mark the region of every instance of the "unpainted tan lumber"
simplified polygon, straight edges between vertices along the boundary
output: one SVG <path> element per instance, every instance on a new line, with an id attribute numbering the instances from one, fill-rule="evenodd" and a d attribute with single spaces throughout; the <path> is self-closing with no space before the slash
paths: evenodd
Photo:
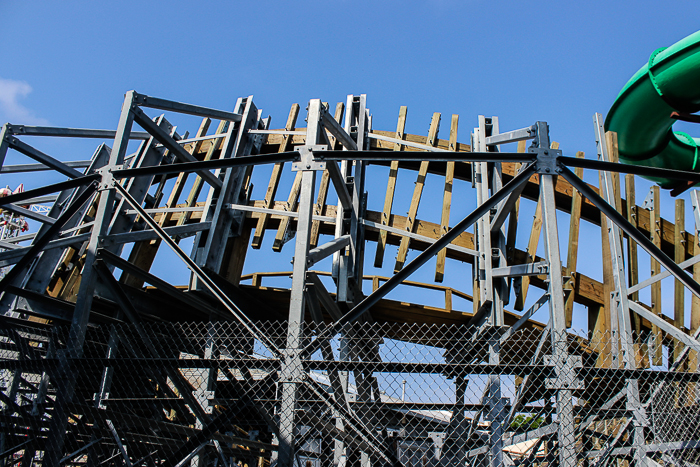
<path id="1" fill-rule="evenodd" d="M 604 302 L 601 308 L 605 316 L 605 322 L 607 326 L 603 331 L 609 342 L 613 342 L 614 340 L 611 334 L 613 329 L 613 320 L 618 321 L 616 310 L 611 305 L 611 294 L 615 289 L 612 261 L 612 254 L 609 241 L 608 226 L 609 221 L 605 216 L 601 216 L 601 233 L 602 253 Z M 601 188 L 601 193 L 604 181 L 602 172 L 599 172 L 599 180 Z M 605 367 L 612 367 L 612 357 L 609 353 L 608 363 Z M 619 354 L 619 349 L 615 349 L 615 354 Z M 609 348 L 608 352 L 614 351 Z"/>
<path id="2" fill-rule="evenodd" d="M 676 199 L 675 206 L 675 255 L 674 259 L 677 264 L 684 260 L 685 246 L 685 203 L 683 199 Z M 684 329 L 685 317 L 685 308 L 684 299 L 685 289 L 683 285 L 679 280 L 674 280 L 674 325 L 679 329 Z M 674 361 L 678 358 L 683 348 L 682 344 L 678 340 L 674 340 L 673 351 Z"/>
<path id="3" fill-rule="evenodd" d="M 429 166 L 429 161 L 422 161 L 419 170 L 416 182 L 408 213 L 407 221 L 405 227 L 406 232 L 413 232 L 415 222 Z M 399 249 L 394 270 L 396 272 L 400 271 L 405 263 L 410 243 L 410 237 L 403 237 Z M 434 146 L 438 135 L 441 114 L 437 112 L 433 114 L 426 144 L 430 146 Z"/>
<path id="4" fill-rule="evenodd" d="M 227 242 L 220 272 L 223 277 L 230 282 L 237 285 L 239 284 L 243 269 L 252 231 L 252 228 L 244 228 L 239 236 L 230 237 Z"/>
<path id="5" fill-rule="evenodd" d="M 582 197 L 580 193 L 576 190 L 572 196 L 572 200 L 569 231 L 568 251 L 567 253 L 566 274 L 569 278 L 565 285 L 565 290 L 569 290 L 568 296 L 566 294 L 565 306 L 566 328 L 572 327 L 573 307 L 577 288 L 576 284 L 577 278 L 577 265 L 579 238 L 581 205 Z M 583 168 L 575 168 L 575 173 L 579 178 L 583 178 Z M 576 153 L 576 158 L 585 158 L 585 152 L 580 151 Z"/>
<path id="6" fill-rule="evenodd" d="M 203 186 L 203 181 L 201 177 L 197 175 L 186 201 L 186 207 L 192 207 L 196 204 L 202 188 Z M 216 152 L 220 148 L 223 143 L 223 137 L 215 140 L 215 143 L 209 144 L 209 149 L 205 155 L 203 160 L 211 160 Z M 228 127 L 228 122 L 224 121 L 221 121 L 218 126 L 216 134 L 222 134 Z M 183 225 L 188 221 L 192 214 L 191 212 L 186 212 L 178 221 L 177 225 Z"/>
<path id="7" fill-rule="evenodd" d="M 284 163 L 276 163 L 273 167 L 264 200 L 265 202 L 265 208 L 269 209 L 272 204 L 274 204 L 274 200 L 283 169 Z M 269 217 L 269 214 L 263 214 L 259 217 L 255 230 L 251 244 L 252 248 L 259 249 L 261 246 Z M 295 129 L 296 124 L 300 108 L 299 104 L 295 103 L 291 107 L 285 127 L 285 130 L 291 131 Z M 291 135 L 282 135 L 282 140 L 280 144 L 278 152 L 286 152 L 290 145 L 291 139 Z"/>
<path id="8" fill-rule="evenodd" d="M 394 196 L 399 164 L 399 161 L 392 161 L 390 167 L 389 175 L 386 192 L 381 221 L 382 225 L 389 225 Z M 385 248 L 386 248 L 387 235 L 387 231 L 381 231 L 378 239 L 375 257 L 374 266 L 378 268 L 382 267 Z M 397 139 L 403 140 L 407 113 L 407 106 L 401 106 L 400 108 L 395 137 Z M 399 143 L 395 143 L 393 147 L 394 152 L 403 150 L 403 146 Z"/>
<path id="9" fill-rule="evenodd" d="M 145 271 L 150 271 L 161 243 L 161 239 L 154 239 L 154 240 L 138 242 L 133 246 L 129 256 L 129 262 L 141 269 Z M 187 179 L 188 173 L 184 172 L 179 174 L 168 199 L 164 207 L 169 208 L 175 207 L 181 194 Z M 139 288 L 143 286 L 144 281 L 138 277 L 123 273 L 120 278 L 120 282 L 133 287 Z M 198 138 L 206 135 L 211 122 L 210 118 L 204 117 L 196 134 L 197 139 Z M 167 224 L 172 217 L 173 212 L 166 212 L 161 217 L 158 222 L 161 227 Z M 193 147 L 187 150 L 191 154 L 197 151 L 203 141 L 197 141 Z"/>
<path id="10" fill-rule="evenodd" d="M 636 206 L 635 180 L 633 174 L 627 174 L 625 177 L 626 203 L 627 210 L 626 211 L 627 220 L 636 228 L 638 227 L 637 221 Z M 628 285 L 632 286 L 639 283 L 638 258 L 637 242 L 628 237 L 628 253 L 627 255 L 629 264 L 628 271 L 629 269 Z M 635 314 L 635 318 L 634 323 L 636 332 L 639 332 L 639 315 Z M 637 301 L 640 298 L 638 292 L 635 292 L 629 296 L 631 300 Z"/>
<path id="11" fill-rule="evenodd" d="M 650 236 L 652 241 L 657 247 L 661 247 L 661 224 L 660 201 L 660 188 L 655 184 L 651 189 L 653 193 L 653 206 L 650 212 Z M 662 340 L 663 336 L 660 328 L 654 325 L 652 328 L 652 333 L 654 337 L 654 350 L 652 354 L 652 365 L 662 365 Z M 661 286 L 661 282 L 659 281 L 651 285 L 651 302 L 652 312 L 662 317 Z M 651 276 L 661 273 L 660 263 L 651 257 Z"/>
<path id="12" fill-rule="evenodd" d="M 441 216 L 441 235 L 446 234 L 449 229 L 449 224 L 453 185 L 455 161 L 447 162 L 445 180 L 445 185 L 443 197 L 443 204 Z M 444 277 L 446 254 L 446 249 L 442 249 L 437 256 L 435 279 L 436 282 L 442 282 Z M 455 151 L 457 140 L 458 122 L 459 116 L 453 113 L 451 121 L 450 135 L 449 139 L 450 143 L 450 150 Z"/>
<path id="13" fill-rule="evenodd" d="M 690 333 L 694 335 L 700 325 L 700 298 L 692 294 L 690 324 Z M 697 372 L 699 366 L 698 363 L 698 352 L 692 350 L 689 352 L 688 363 L 688 370 L 691 372 Z M 698 229 L 700 226 L 696 224 L 695 229 L 695 234 L 692 240 L 693 254 L 696 255 L 700 254 L 700 237 Z M 700 283 L 700 263 L 696 263 L 693 267 L 693 278 L 695 281 Z M 696 397 L 693 397 L 689 402 L 694 402 Z M 686 242 L 691 243 L 690 238 Z"/>
<path id="14" fill-rule="evenodd" d="M 165 206 L 167 208 L 171 208 L 176 206 L 186 183 L 189 172 L 183 172 L 178 175 L 168 200 Z M 195 137 L 199 138 L 200 137 L 206 136 L 212 119 L 205 117 L 202 121 Z M 192 154 L 198 153 L 204 141 L 200 140 L 195 142 L 194 146 L 188 152 Z M 166 213 L 160 222 L 161 227 L 165 225 L 170 221 L 173 213 Z"/>

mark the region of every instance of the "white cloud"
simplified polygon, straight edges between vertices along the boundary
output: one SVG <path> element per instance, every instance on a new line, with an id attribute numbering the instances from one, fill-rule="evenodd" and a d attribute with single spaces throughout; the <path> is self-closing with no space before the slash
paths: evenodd
<path id="1" fill-rule="evenodd" d="M 16 124 L 43 125 L 49 124 L 47 120 L 36 116 L 34 112 L 22 105 L 19 101 L 33 91 L 32 88 L 27 82 L 0 78 L 0 123 L 7 121 Z"/>

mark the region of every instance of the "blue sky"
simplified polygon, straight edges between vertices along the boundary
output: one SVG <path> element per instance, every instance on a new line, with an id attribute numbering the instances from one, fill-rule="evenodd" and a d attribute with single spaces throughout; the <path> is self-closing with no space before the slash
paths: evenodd
<path id="1" fill-rule="evenodd" d="M 421 2 L 404 1 L 214 2 L 16 2 L 0 1 L 0 38 L 6 57 L 0 69 L 0 122 L 114 129 L 125 90 L 133 89 L 145 94 L 229 110 L 240 96 L 253 95 L 257 106 L 272 117 L 272 128 L 283 125 L 291 104 L 317 98 L 334 103 L 351 93 L 366 93 L 376 129 L 394 130 L 399 106 L 408 105 L 407 132 L 426 135 L 432 112 L 442 112 L 442 137 L 447 138 L 450 114 L 460 114 L 460 141 L 466 141 L 480 114 L 499 116 L 502 130 L 519 128 L 543 119 L 550 123 L 552 137 L 569 154 L 582 149 L 590 158 L 596 153 L 591 116 L 595 112 L 606 113 L 620 89 L 656 48 L 669 45 L 697 30 L 700 7 L 695 1 L 660 2 L 640 1 L 533 2 L 436 0 Z M 41 148 L 64 160 L 89 158 L 95 142 L 50 142 Z M 463 283 L 468 275 L 460 264 L 452 266 Z M 440 198 L 426 193 L 426 206 L 439 205 Z M 412 190 L 412 175 L 398 181 Z M 23 182 L 29 187 L 40 178 L 24 176 Z M 672 215 L 671 201 L 665 200 L 666 217 Z M 581 266 L 594 271 L 601 268 L 597 262 Z M 186 127 L 194 134 L 197 122 L 189 121 Z M 393 251 L 387 253 L 385 264 L 393 264 Z M 17 179 L 5 177 L 2 184 L 17 184 Z M 384 186 L 369 194 L 382 198 Z M 639 188 L 638 201 L 644 198 L 644 188 Z M 394 212 L 403 213 L 408 207 L 398 206 Z M 462 206 L 465 213 L 471 202 L 467 200 Z M 285 198 L 284 180 L 279 198 Z M 265 190 L 263 180 L 256 189 Z"/>

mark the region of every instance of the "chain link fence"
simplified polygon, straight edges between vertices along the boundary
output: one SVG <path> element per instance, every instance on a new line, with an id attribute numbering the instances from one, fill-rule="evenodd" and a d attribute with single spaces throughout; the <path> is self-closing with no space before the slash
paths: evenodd
<path id="1" fill-rule="evenodd" d="M 89 327 L 80 352 L 70 351 L 72 339 L 68 327 L 16 321 L 0 327 L 0 390 L 1 419 L 0 460 L 4 465 L 90 465 L 153 466 L 157 465 L 262 466 L 281 464 L 280 414 L 293 425 L 293 463 L 301 467 L 398 465 L 409 466 L 561 465 L 563 458 L 570 465 L 700 465 L 700 419 L 698 409 L 697 349 L 666 341 L 660 367 L 650 363 L 651 344 L 646 334 L 627 346 L 606 333 L 583 338 L 572 333 L 553 338 L 548 329 L 531 328 L 512 333 L 506 328 L 469 329 L 458 326 L 365 323 L 348 326 L 338 335 L 316 342 L 323 326 L 305 325 L 301 348 L 312 348 L 313 354 L 286 351 L 287 323 L 258 323 L 264 338 L 233 322 L 115 324 Z M 284 401 L 283 385 L 293 385 L 292 400 Z M 297 368 L 284 368 L 295 361 Z"/>

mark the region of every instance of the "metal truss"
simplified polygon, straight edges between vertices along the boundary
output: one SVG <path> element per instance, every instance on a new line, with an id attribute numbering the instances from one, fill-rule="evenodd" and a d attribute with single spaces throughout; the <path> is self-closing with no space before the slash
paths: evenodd
<path id="1" fill-rule="evenodd" d="M 697 375 L 686 363 L 700 348 L 700 329 L 690 333 L 634 300 L 636 290 L 670 275 L 700 298 L 700 285 L 684 270 L 698 261 L 676 262 L 618 211 L 613 174 L 622 173 L 700 182 L 700 175 L 614 163 L 599 114 L 594 117 L 599 160 L 567 157 L 550 142 L 547 122 L 500 134 L 498 118 L 479 117 L 469 152 L 408 141 L 374 133 L 365 95 L 347 97 L 344 124 L 318 98 L 308 102 L 306 130 L 271 130 L 250 96 L 238 100 L 232 113 L 168 100 L 127 92 L 116 131 L 3 125 L 0 137 L 0 166 L 10 149 L 33 159 L 37 164 L 0 168 L 0 174 L 50 169 L 68 180 L 0 198 L 1 209 L 23 213 L 22 202 L 55 194 L 54 206 L 45 214 L 29 216 L 41 225 L 26 247 L 16 244 L 0 252 L 0 266 L 12 266 L 0 281 L 2 402 L 1 461 L 52 466 L 82 463 L 140 465 L 232 465 L 235 459 L 286 467 L 310 465 L 418 465 L 410 452 L 420 452 L 421 465 L 609 465 L 620 460 L 635 465 L 698 464 L 699 433 L 693 429 L 664 439 L 672 413 L 683 421 L 697 417 L 697 402 L 679 402 L 680 393 L 696 391 Z M 423 241 L 427 246 L 367 296 L 362 289 L 367 229 L 403 233 L 367 217 L 365 175 L 368 164 L 407 163 L 469 163 L 478 207 L 432 240 L 408 230 L 405 241 Z M 565 180 L 606 218 L 613 286 L 609 293 L 611 334 L 578 341 L 570 332 L 569 281 L 560 253 L 556 181 Z M 471 257 L 474 311 L 466 324 L 436 328 L 376 322 L 373 312 L 388 295 L 445 248 Z M 243 223 L 250 212 L 285 218 L 280 244 L 294 238 L 294 262 L 284 315 L 239 288 L 233 265 L 248 245 Z M 538 180 L 545 258 L 519 263 L 508 250 L 509 224 L 531 180 Z M 251 172 L 255 166 L 287 163 L 296 171 L 294 211 L 249 205 Z M 443 375 L 454 400 L 414 403 L 382 393 L 380 379 L 404 374 Z M 63 163 L 22 141 L 28 136 L 114 139 L 111 148 L 101 144 L 89 162 Z M 647 322 L 680 350 L 665 365 L 645 367 L 638 358 L 641 343 L 634 320 Z M 546 293 L 511 325 L 506 325 L 511 287 L 532 276 L 545 277 Z M 635 242 L 667 270 L 650 280 L 630 288 L 623 242 Z M 149 273 L 159 245 L 165 243 L 192 274 L 184 291 Z M 205 118 L 196 137 L 181 136 L 164 116 L 148 117 L 149 108 Z M 391 341 L 442 349 L 442 360 L 408 361 Z M 157 304 L 190 310 L 197 325 L 177 327 Z M 602 191 L 595 191 L 571 168 L 601 170 Z M 310 267 L 331 256 L 334 291 Z M 530 317 L 547 303 L 550 321 L 533 334 Z M 319 246 L 316 221 L 334 224 L 332 238 Z M 321 213 L 329 186 L 339 199 L 332 216 Z M 277 152 L 261 151 L 267 134 L 285 137 Z M 411 152 L 372 149 L 372 139 L 412 148 Z M 454 241 L 474 226 L 474 248 L 455 246 Z M 525 152 L 499 152 L 500 144 L 531 141 Z M 121 396 L 130 371 L 134 373 L 134 396 Z M 167 203 L 162 203 L 165 184 L 176 178 L 176 188 Z M 186 203 L 178 202 L 189 176 L 195 177 Z M 513 177 L 504 177 L 503 164 L 521 164 Z M 178 243 L 193 235 L 195 244 L 189 254 Z M 205 135 L 212 119 L 221 121 L 215 135 Z M 294 135 L 304 137 L 301 146 L 287 144 Z M 677 400 L 662 410 L 657 406 L 670 397 Z M 127 155 L 131 141 L 139 143 L 135 153 Z M 510 448 L 527 444 L 522 456 Z M 381 352 L 395 346 L 388 360 Z"/>

